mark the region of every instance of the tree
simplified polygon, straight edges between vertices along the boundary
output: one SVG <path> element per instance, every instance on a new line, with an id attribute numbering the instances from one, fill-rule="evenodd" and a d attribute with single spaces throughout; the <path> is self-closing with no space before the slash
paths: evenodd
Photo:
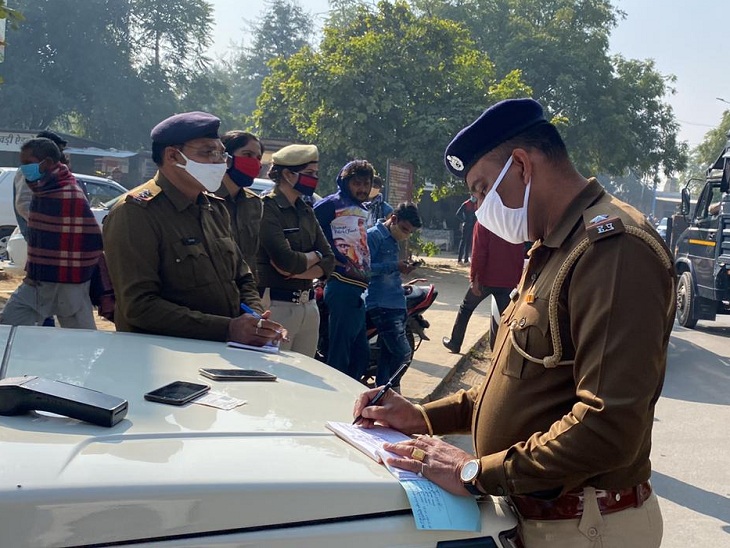
<path id="1" fill-rule="evenodd" d="M 201 103 L 205 87 L 216 100 L 226 96 L 219 81 L 212 82 L 219 75 L 205 68 L 205 59 L 197 55 L 208 42 L 211 29 L 210 6 L 203 1 L 99 0 L 17 0 L 17 8 L 25 14 L 25 20 L 9 31 L 7 56 L 4 65 L 7 85 L 0 87 L 0 118 L 6 126 L 31 129 L 53 127 L 120 148 L 148 148 L 150 128 L 161 119 L 177 111 L 182 102 L 191 106 L 193 96 Z M 79 52 L 87 52 L 79 63 Z M 215 104 L 207 96 L 204 104 Z M 149 38 L 151 46 L 144 42 L 143 37 Z"/>
<path id="2" fill-rule="evenodd" d="M 272 0 L 266 2 L 267 8 L 263 16 L 256 22 L 252 33 L 253 41 L 250 46 L 242 46 L 232 63 L 230 85 L 233 98 L 232 105 L 234 115 L 250 116 L 256 108 L 256 100 L 261 92 L 263 79 L 271 73 L 269 62 L 276 58 L 287 59 L 306 45 L 313 32 L 313 22 L 311 17 L 296 0 Z"/>
<path id="3" fill-rule="evenodd" d="M 328 0 L 329 7 L 329 11 L 326 23 L 330 27 L 345 27 L 350 25 L 357 16 L 359 8 L 367 6 L 365 0 Z"/>
<path id="4" fill-rule="evenodd" d="M 175 82 L 186 82 L 188 72 L 198 71 L 208 66 L 209 59 L 203 54 L 211 42 L 213 24 L 212 5 L 204 0 L 131 0 L 131 27 L 137 61 L 143 66 L 149 67 L 151 72 Z"/>
<path id="5" fill-rule="evenodd" d="M 626 60 L 619 56 L 611 57 L 608 52 L 610 33 L 624 14 L 606 0 L 414 0 L 421 10 L 462 22 L 471 32 L 472 37 L 494 62 L 497 76 L 519 68 L 525 81 L 532 89 L 534 98 L 540 101 L 557 121 L 577 167 L 586 174 L 608 173 L 614 175 L 624 175 L 630 170 L 637 172 L 641 179 L 654 180 L 658 173 L 681 169 L 686 159 L 686 145 L 677 142 L 677 125 L 671 108 L 663 98 L 674 91 L 670 88 L 673 78 L 660 75 L 651 61 Z"/>
<path id="6" fill-rule="evenodd" d="M 517 72 L 510 73 L 501 81 L 495 79 L 493 65 L 487 57 L 476 50 L 466 31 L 454 22 L 427 16 L 416 16 L 404 2 L 381 2 L 374 12 L 361 6 L 357 17 L 346 27 L 325 26 L 320 52 L 307 47 L 287 60 L 279 59 L 272 63 L 272 75 L 265 79 L 255 118 L 262 134 L 286 136 L 316 143 L 322 152 L 320 170 L 324 180 L 333 181 L 338 168 L 347 160 L 358 157 L 369 159 L 382 173 L 389 158 L 411 161 L 416 167 L 417 180 L 428 178 L 440 183 L 446 179 L 442 153 L 449 138 L 487 106 L 501 99 L 530 93 Z"/>

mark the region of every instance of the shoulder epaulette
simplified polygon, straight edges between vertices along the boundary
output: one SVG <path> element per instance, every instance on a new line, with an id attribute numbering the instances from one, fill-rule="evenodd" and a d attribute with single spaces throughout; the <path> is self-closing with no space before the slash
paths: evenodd
<path id="1" fill-rule="evenodd" d="M 149 183 L 132 190 L 126 195 L 125 203 L 128 203 L 138 205 L 145 208 L 153 199 L 161 193 L 162 189 L 155 184 L 149 184 Z"/>
<path id="2" fill-rule="evenodd" d="M 605 238 L 618 235 L 627 232 L 622 220 L 616 216 L 610 216 L 606 214 L 600 214 L 589 219 L 587 215 L 584 219 L 586 227 L 586 231 L 588 238 L 592 243 Z"/>

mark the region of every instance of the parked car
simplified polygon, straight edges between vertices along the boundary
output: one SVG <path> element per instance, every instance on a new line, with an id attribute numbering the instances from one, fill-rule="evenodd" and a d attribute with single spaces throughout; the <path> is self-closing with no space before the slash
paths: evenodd
<path id="1" fill-rule="evenodd" d="M 666 240 L 666 236 L 668 223 L 668 218 L 664 216 L 659 222 L 656 228 L 657 231 L 661 237 L 661 238 Z"/>
<path id="2" fill-rule="evenodd" d="M 0 260 L 8 259 L 8 244 L 17 225 L 13 203 L 13 182 L 17 169 L 16 167 L 0 167 Z M 127 189 L 111 179 L 90 175 L 73 173 L 90 203 L 93 209 L 101 209 L 104 203 L 127 192 Z M 100 211 L 95 213 L 97 221 L 101 222 Z M 25 253 L 18 251 L 18 258 Z M 23 258 L 21 269 L 24 268 L 25 260 Z M 11 265 L 11 270 L 16 265 Z M 20 245 L 16 242 L 16 248 Z"/>
<path id="3" fill-rule="evenodd" d="M 505 499 L 487 496 L 480 502 L 481 532 L 418 530 L 405 491 L 387 469 L 326 429 L 325 421 L 351 421 L 352 403 L 364 386 L 325 364 L 291 351 L 269 354 L 227 347 L 224 343 L 125 333 L 31 327 L 0 326 L 3 358 L 0 379 L 30 375 L 89 388 L 128 400 L 128 415 L 111 429 L 44 412 L 0 417 L 0 526 L 2 545 L 14 548 L 76 546 L 244 547 L 356 547 L 395 546 L 424 547 L 448 546 L 514 548 L 517 521 Z M 211 391 L 247 402 L 226 411 L 192 402 L 178 407 L 144 400 L 144 394 L 177 380 L 212 385 Z M 214 382 L 198 373 L 201 367 L 255 369 L 276 375 L 276 382 Z"/>

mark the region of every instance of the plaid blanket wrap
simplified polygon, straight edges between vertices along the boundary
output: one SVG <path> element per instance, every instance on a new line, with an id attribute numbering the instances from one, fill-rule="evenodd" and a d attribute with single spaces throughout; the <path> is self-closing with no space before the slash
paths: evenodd
<path id="1" fill-rule="evenodd" d="M 65 165 L 58 163 L 53 168 L 48 170 L 39 181 L 27 183 L 33 192 L 28 223 L 28 257 L 25 270 L 31 280 L 60 283 L 82 283 L 90 280 L 103 249 L 101 230 L 93 214 L 86 198 L 71 172 Z"/>

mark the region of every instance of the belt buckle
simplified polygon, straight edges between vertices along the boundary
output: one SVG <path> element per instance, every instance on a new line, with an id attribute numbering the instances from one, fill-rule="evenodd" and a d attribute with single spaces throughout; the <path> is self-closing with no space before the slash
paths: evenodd
<path id="1" fill-rule="evenodd" d="M 296 290 L 292 292 L 292 303 L 297 304 L 302 304 L 302 300 L 303 292 L 302 290 Z"/>

